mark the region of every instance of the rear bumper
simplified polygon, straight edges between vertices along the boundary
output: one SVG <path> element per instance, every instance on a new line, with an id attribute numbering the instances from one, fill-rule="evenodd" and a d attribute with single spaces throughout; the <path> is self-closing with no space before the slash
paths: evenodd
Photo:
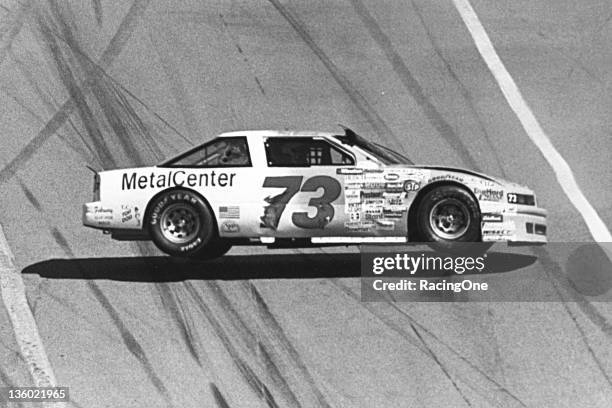
<path id="1" fill-rule="evenodd" d="M 522 209 L 516 212 L 507 212 L 495 214 L 483 214 L 482 231 L 482 240 L 485 242 L 507 242 L 511 244 L 543 244 L 547 243 L 547 211 L 543 209 L 535 207 L 531 207 Z"/>
<path id="2" fill-rule="evenodd" d="M 84 226 L 99 229 L 108 229 L 112 228 L 114 224 L 116 211 L 113 207 L 104 205 L 101 201 L 96 201 L 83 204 L 82 211 L 82 222 Z"/>

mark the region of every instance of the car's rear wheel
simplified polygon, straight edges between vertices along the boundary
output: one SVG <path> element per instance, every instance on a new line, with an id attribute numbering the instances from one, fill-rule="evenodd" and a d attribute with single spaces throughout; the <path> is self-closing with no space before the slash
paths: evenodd
<path id="1" fill-rule="evenodd" d="M 151 204 L 151 209 L 147 220 L 151 237 L 158 248 L 169 255 L 183 257 L 195 256 L 209 244 L 215 240 L 216 236 L 214 217 L 205 202 L 195 193 L 184 190 L 173 190 L 158 196 Z"/>
<path id="2" fill-rule="evenodd" d="M 417 213 L 417 220 L 420 239 L 430 244 L 433 249 L 449 253 L 474 252 L 485 252 L 488 246 L 481 243 L 480 221 L 481 217 L 479 206 L 467 190 L 458 186 L 446 185 L 435 188 L 427 193 L 420 202 Z"/>

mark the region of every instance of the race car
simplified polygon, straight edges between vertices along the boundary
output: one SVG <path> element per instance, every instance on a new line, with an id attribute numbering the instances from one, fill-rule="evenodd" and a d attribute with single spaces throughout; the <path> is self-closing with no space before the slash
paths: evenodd
<path id="1" fill-rule="evenodd" d="M 234 245 L 265 245 L 271 248 L 376 243 L 427 243 L 450 250 L 468 242 L 490 243 L 504 241 L 513 244 L 545 244 L 547 231 L 546 210 L 538 207 L 534 192 L 523 186 L 469 170 L 438 166 L 412 165 L 410 160 L 393 150 L 367 140 L 346 127 L 343 134 L 305 131 L 239 131 L 224 133 L 209 141 L 155 166 L 101 171 L 94 175 L 94 201 L 83 205 L 83 225 L 102 230 L 118 240 L 152 240 L 161 251 L 173 256 L 209 259 L 223 255 Z"/>

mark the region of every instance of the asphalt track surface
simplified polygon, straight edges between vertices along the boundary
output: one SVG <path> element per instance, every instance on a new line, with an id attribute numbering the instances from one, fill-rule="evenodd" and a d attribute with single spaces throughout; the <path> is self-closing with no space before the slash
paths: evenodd
<path id="1" fill-rule="evenodd" d="M 415 162 L 464 166 L 531 186 L 537 193 L 540 204 L 548 210 L 551 242 L 587 242 L 592 240 L 584 223 L 559 186 L 552 171 L 509 108 L 451 1 L 183 1 L 93 2 L 5 3 L 0 11 L 0 117 L 2 121 L 0 160 L 0 221 L 26 285 L 27 298 L 59 385 L 70 386 L 71 406 L 80 407 L 609 407 L 612 401 L 612 308 L 609 303 L 574 302 L 412 303 L 360 303 L 359 258 L 353 249 L 267 251 L 258 247 L 233 249 L 224 259 L 208 263 L 170 260 L 149 244 L 121 243 L 81 226 L 81 204 L 91 199 L 92 174 L 84 165 L 108 168 L 152 164 L 226 130 L 303 128 L 334 131 L 338 122 L 406 154 Z M 552 142 L 569 163 L 585 195 L 610 229 L 612 218 L 611 122 L 612 8 L 605 1 L 471 1 L 498 53 Z M 549 300 L 569 298 L 552 283 L 565 279 L 568 254 L 554 246 L 513 254 L 515 276 L 549 282 Z M 33 384 L 17 344 L 5 310 L 0 311 L 0 386 Z M 506 254 L 505 245 L 493 250 Z"/>

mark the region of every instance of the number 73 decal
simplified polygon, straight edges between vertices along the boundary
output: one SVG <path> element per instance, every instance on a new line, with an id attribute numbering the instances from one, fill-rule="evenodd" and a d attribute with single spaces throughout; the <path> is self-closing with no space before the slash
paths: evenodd
<path id="1" fill-rule="evenodd" d="M 277 229 L 280 218 L 292 197 L 300 191 L 305 192 L 316 192 L 319 188 L 323 188 L 323 194 L 319 197 L 314 197 L 310 199 L 308 206 L 317 208 L 317 212 L 313 217 L 309 217 L 307 212 L 293 212 L 291 219 L 294 225 L 301 228 L 310 229 L 323 228 L 330 223 L 334 216 L 334 207 L 330 204 L 339 197 L 341 192 L 341 186 L 339 182 L 333 178 L 326 176 L 316 176 L 309 178 L 302 184 L 303 176 L 285 176 L 281 177 L 266 177 L 263 184 L 263 188 L 285 188 L 284 192 L 273 197 L 268 196 L 265 200 L 268 204 L 264 210 L 264 215 L 260 217 L 261 223 L 260 227 L 265 228 Z"/>

